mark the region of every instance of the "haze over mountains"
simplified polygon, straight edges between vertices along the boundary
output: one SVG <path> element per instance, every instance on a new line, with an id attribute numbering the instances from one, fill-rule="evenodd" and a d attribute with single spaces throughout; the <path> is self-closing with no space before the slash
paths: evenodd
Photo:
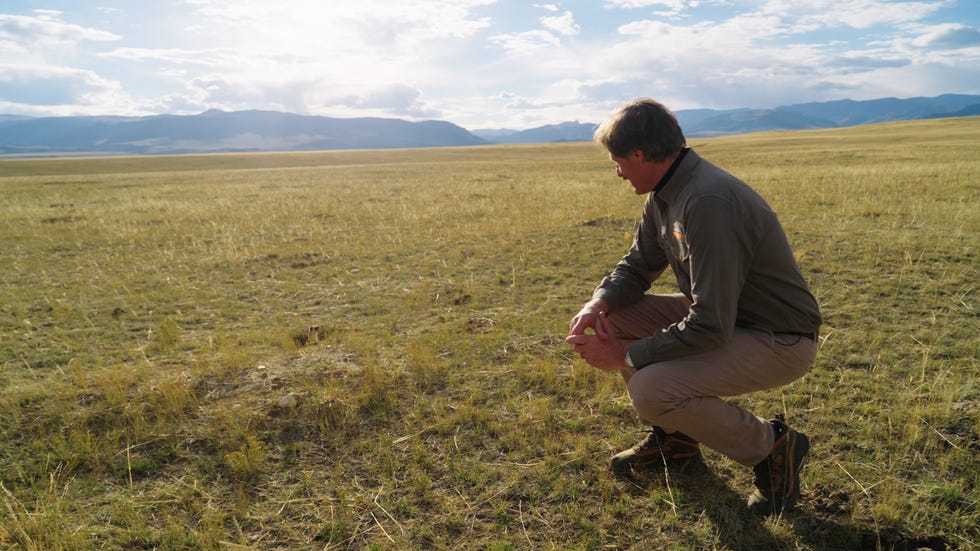
<path id="1" fill-rule="evenodd" d="M 498 129 L 467 130 L 446 121 L 411 122 L 397 119 L 371 118 L 335 118 L 266 111 L 227 112 L 212 110 L 196 115 L 163 115 L 143 117 L 54 117 L 34 118 L 0 114 L 0 155 L 154 154 L 441 147 L 489 144 L 541 143 L 590 140 L 596 126 L 594 122 L 567 122 L 524 130 Z M 676 113 L 687 137 L 704 137 L 761 131 L 830 128 L 903 120 L 980 115 L 980 95 L 949 95 L 928 98 L 884 99 L 861 101 L 847 100 L 784 106 L 773 109 L 680 110 Z"/>

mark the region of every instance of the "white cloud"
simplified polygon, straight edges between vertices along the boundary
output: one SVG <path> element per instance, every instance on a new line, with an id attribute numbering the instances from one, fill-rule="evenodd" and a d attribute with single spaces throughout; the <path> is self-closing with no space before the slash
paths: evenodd
<path id="1" fill-rule="evenodd" d="M 188 91 L 185 97 L 194 98 L 190 104 L 231 111 L 249 109 L 258 109 L 284 111 L 302 114 L 316 114 L 316 110 L 311 107 L 322 103 L 319 94 L 332 89 L 330 83 L 322 80 L 314 75 L 283 75 L 278 78 L 266 73 L 229 73 L 208 74 L 195 77 L 188 82 Z"/>
<path id="2" fill-rule="evenodd" d="M 573 36 L 579 34 L 581 27 L 575 23 L 572 11 L 567 11 L 560 16 L 544 17 L 539 20 L 545 28 L 566 36 Z"/>
<path id="3" fill-rule="evenodd" d="M 63 115 L 86 114 L 105 114 L 107 106 L 130 102 L 122 92 L 120 83 L 106 79 L 92 71 L 68 67 L 15 64 L 2 64 L 0 71 L 0 112 L 15 112 L 38 115 L 55 114 Z"/>
<path id="4" fill-rule="evenodd" d="M 907 57 L 893 55 L 886 51 L 871 55 L 865 51 L 852 51 L 828 59 L 824 64 L 824 71 L 841 75 L 862 73 L 883 68 L 908 66 L 911 62 Z"/>
<path id="5" fill-rule="evenodd" d="M 408 116 L 414 118 L 437 118 L 441 114 L 437 111 L 426 107 L 422 99 L 422 92 L 414 87 L 402 84 L 392 84 L 384 87 L 365 91 L 358 95 L 335 99 L 333 104 L 360 109 L 377 110 L 388 115 Z"/>
<path id="6" fill-rule="evenodd" d="M 696 8 L 701 4 L 696 0 L 607 0 L 606 7 L 612 9 L 660 8 L 655 14 L 663 17 L 672 18 L 679 15 L 689 8 Z"/>
<path id="7" fill-rule="evenodd" d="M 0 97 L 10 102 L 31 105 L 46 105 L 71 104 L 84 95 L 98 94 L 103 91 L 117 89 L 114 85 L 90 71 L 60 67 L 6 64 L 0 66 Z"/>
<path id="8" fill-rule="evenodd" d="M 27 16 L 0 14 L 0 41 L 16 44 L 23 50 L 38 54 L 46 54 L 55 49 L 72 48 L 85 41 L 108 42 L 120 40 L 120 36 L 108 32 L 63 22 L 57 19 L 60 12 L 52 10 L 40 10 L 37 16 Z"/>
<path id="9" fill-rule="evenodd" d="M 841 25 L 859 29 L 865 29 L 880 25 L 895 25 L 917 21 L 935 12 L 950 3 L 944 0 L 920 2 L 896 2 L 884 0 L 810 0 L 804 3 L 793 0 L 770 0 L 761 7 L 762 12 L 797 21 L 804 28 L 830 28 Z"/>
<path id="10" fill-rule="evenodd" d="M 441 112 L 428 106 L 421 91 L 416 87 L 401 83 L 382 84 L 356 83 L 327 79 L 311 74 L 272 75 L 267 73 L 215 73 L 193 78 L 189 83 L 187 93 L 173 97 L 173 102 L 185 105 L 185 111 L 202 111 L 206 106 L 231 111 L 257 108 L 304 114 L 315 114 L 339 116 L 392 116 L 411 119 L 438 118 Z"/>
<path id="11" fill-rule="evenodd" d="M 918 48 L 934 48 L 944 50 L 955 50 L 980 47 L 980 32 L 977 28 L 957 23 L 949 23 L 928 27 L 922 31 L 920 35 L 911 41 L 911 45 Z"/>
<path id="12" fill-rule="evenodd" d="M 629 9 L 656 7 L 662 7 L 666 9 L 671 13 L 677 13 L 684 10 L 687 6 L 696 7 L 699 3 L 696 1 L 674 0 L 607 0 L 606 6 L 610 8 Z"/>
<path id="13" fill-rule="evenodd" d="M 36 9 L 32 11 L 35 13 L 39 19 L 52 20 L 57 19 L 63 12 L 59 10 L 43 9 Z"/>
<path id="14" fill-rule="evenodd" d="M 499 46 L 511 53 L 519 55 L 531 55 L 536 53 L 543 49 L 560 46 L 560 40 L 553 34 L 545 30 L 533 30 L 520 33 L 502 34 L 494 35 L 489 38 L 490 42 Z"/>
<path id="15" fill-rule="evenodd" d="M 253 56 L 244 54 L 239 51 L 227 48 L 203 50 L 190 50 L 170 48 L 162 49 L 138 48 L 118 48 L 110 51 L 98 54 L 99 57 L 116 59 L 143 63 L 149 61 L 163 62 L 178 65 L 197 65 L 207 67 L 220 67 L 239 66 L 253 64 L 259 61 Z"/>
<path id="16" fill-rule="evenodd" d="M 34 10 L 30 16 L 24 15 L 0 14 L 0 59 L 18 61 L 0 64 L 0 111 L 32 115 L 102 114 L 123 110 L 131 112 L 140 110 L 124 92 L 122 83 L 91 68 L 72 66 L 74 61 L 89 43 L 100 45 L 121 40 L 119 35 L 105 31 L 62 21 L 62 12 L 55 10 Z"/>
<path id="17" fill-rule="evenodd" d="M 239 31 L 238 46 L 249 46 L 249 40 L 261 40 L 262 47 L 295 51 L 294 47 L 305 45 L 309 49 L 325 46 L 373 49 L 394 44 L 405 46 L 431 40 L 468 37 L 490 25 L 489 19 L 472 17 L 473 8 L 492 3 L 496 0 L 418 0 L 411 2 L 388 0 L 335 0 L 328 2 L 317 0 L 292 0 L 288 2 L 269 2 L 265 0 L 185 0 L 186 4 L 194 6 L 194 15 L 205 20 L 195 28 L 204 34 L 217 34 L 219 38 L 233 37 Z"/>
<path id="18" fill-rule="evenodd" d="M 374 0 L 322 2 L 318 0 L 297 0 L 286 3 L 272 3 L 261 0 L 185 0 L 185 4 L 192 10 L 196 24 L 185 31 L 211 46 L 205 49 L 121 47 L 100 55 L 104 58 L 158 66 L 152 69 L 161 79 L 188 84 L 186 91 L 173 96 L 175 105 L 206 105 L 226 109 L 258 108 L 284 110 L 306 114 L 399 116 L 413 118 L 430 118 L 440 114 L 424 101 L 422 90 L 436 82 L 447 83 L 461 78 L 459 69 L 445 65 L 445 58 L 454 56 L 456 45 L 490 25 L 489 19 L 472 15 L 473 9 L 494 0 L 422 0 L 410 3 Z"/>
<path id="19" fill-rule="evenodd" d="M 580 26 L 574 22 L 574 14 L 570 11 L 566 11 L 562 15 L 541 17 L 539 21 L 543 28 L 520 32 L 494 34 L 488 38 L 489 43 L 500 47 L 511 55 L 516 57 L 537 55 L 544 50 L 555 50 L 562 46 L 562 42 L 559 36 L 574 36 L 579 34 L 581 30 Z"/>

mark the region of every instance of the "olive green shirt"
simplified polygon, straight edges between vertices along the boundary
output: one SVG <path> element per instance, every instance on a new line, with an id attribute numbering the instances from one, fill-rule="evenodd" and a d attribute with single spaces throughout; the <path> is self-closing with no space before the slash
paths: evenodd
<path id="1" fill-rule="evenodd" d="M 596 289 L 593 296 L 607 301 L 611 312 L 638 302 L 669 265 L 676 277 L 680 291 L 692 301 L 688 315 L 682 320 L 649 337 L 633 342 L 630 346 L 630 359 L 638 367 L 710 350 L 720 346 L 731 338 L 736 327 L 754 328 L 776 332 L 816 332 L 821 323 L 819 308 L 801 273 L 786 236 L 774 212 L 761 196 L 737 178 L 703 159 L 691 149 L 686 149 L 648 197 L 634 241 L 629 251 Z"/>

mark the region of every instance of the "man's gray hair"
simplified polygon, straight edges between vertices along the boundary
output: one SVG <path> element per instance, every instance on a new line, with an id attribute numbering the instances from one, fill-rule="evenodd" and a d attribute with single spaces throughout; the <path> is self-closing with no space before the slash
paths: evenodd
<path id="1" fill-rule="evenodd" d="M 601 144 L 614 156 L 624 157 L 634 150 L 641 150 L 646 160 L 659 162 L 666 160 L 679 153 L 686 145 L 686 140 L 675 116 L 665 106 L 654 100 L 647 98 L 639 98 L 623 106 L 611 117 L 599 126 L 594 135 L 594 141 Z"/>

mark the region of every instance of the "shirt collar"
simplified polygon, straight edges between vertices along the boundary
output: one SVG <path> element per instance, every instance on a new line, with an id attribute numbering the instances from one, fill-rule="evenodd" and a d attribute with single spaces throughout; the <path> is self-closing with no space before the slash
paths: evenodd
<path id="1" fill-rule="evenodd" d="M 652 191 L 654 196 L 663 189 L 676 171 L 684 158 L 690 150 L 690 147 L 684 147 L 673 162 L 668 170 L 656 185 Z"/>

